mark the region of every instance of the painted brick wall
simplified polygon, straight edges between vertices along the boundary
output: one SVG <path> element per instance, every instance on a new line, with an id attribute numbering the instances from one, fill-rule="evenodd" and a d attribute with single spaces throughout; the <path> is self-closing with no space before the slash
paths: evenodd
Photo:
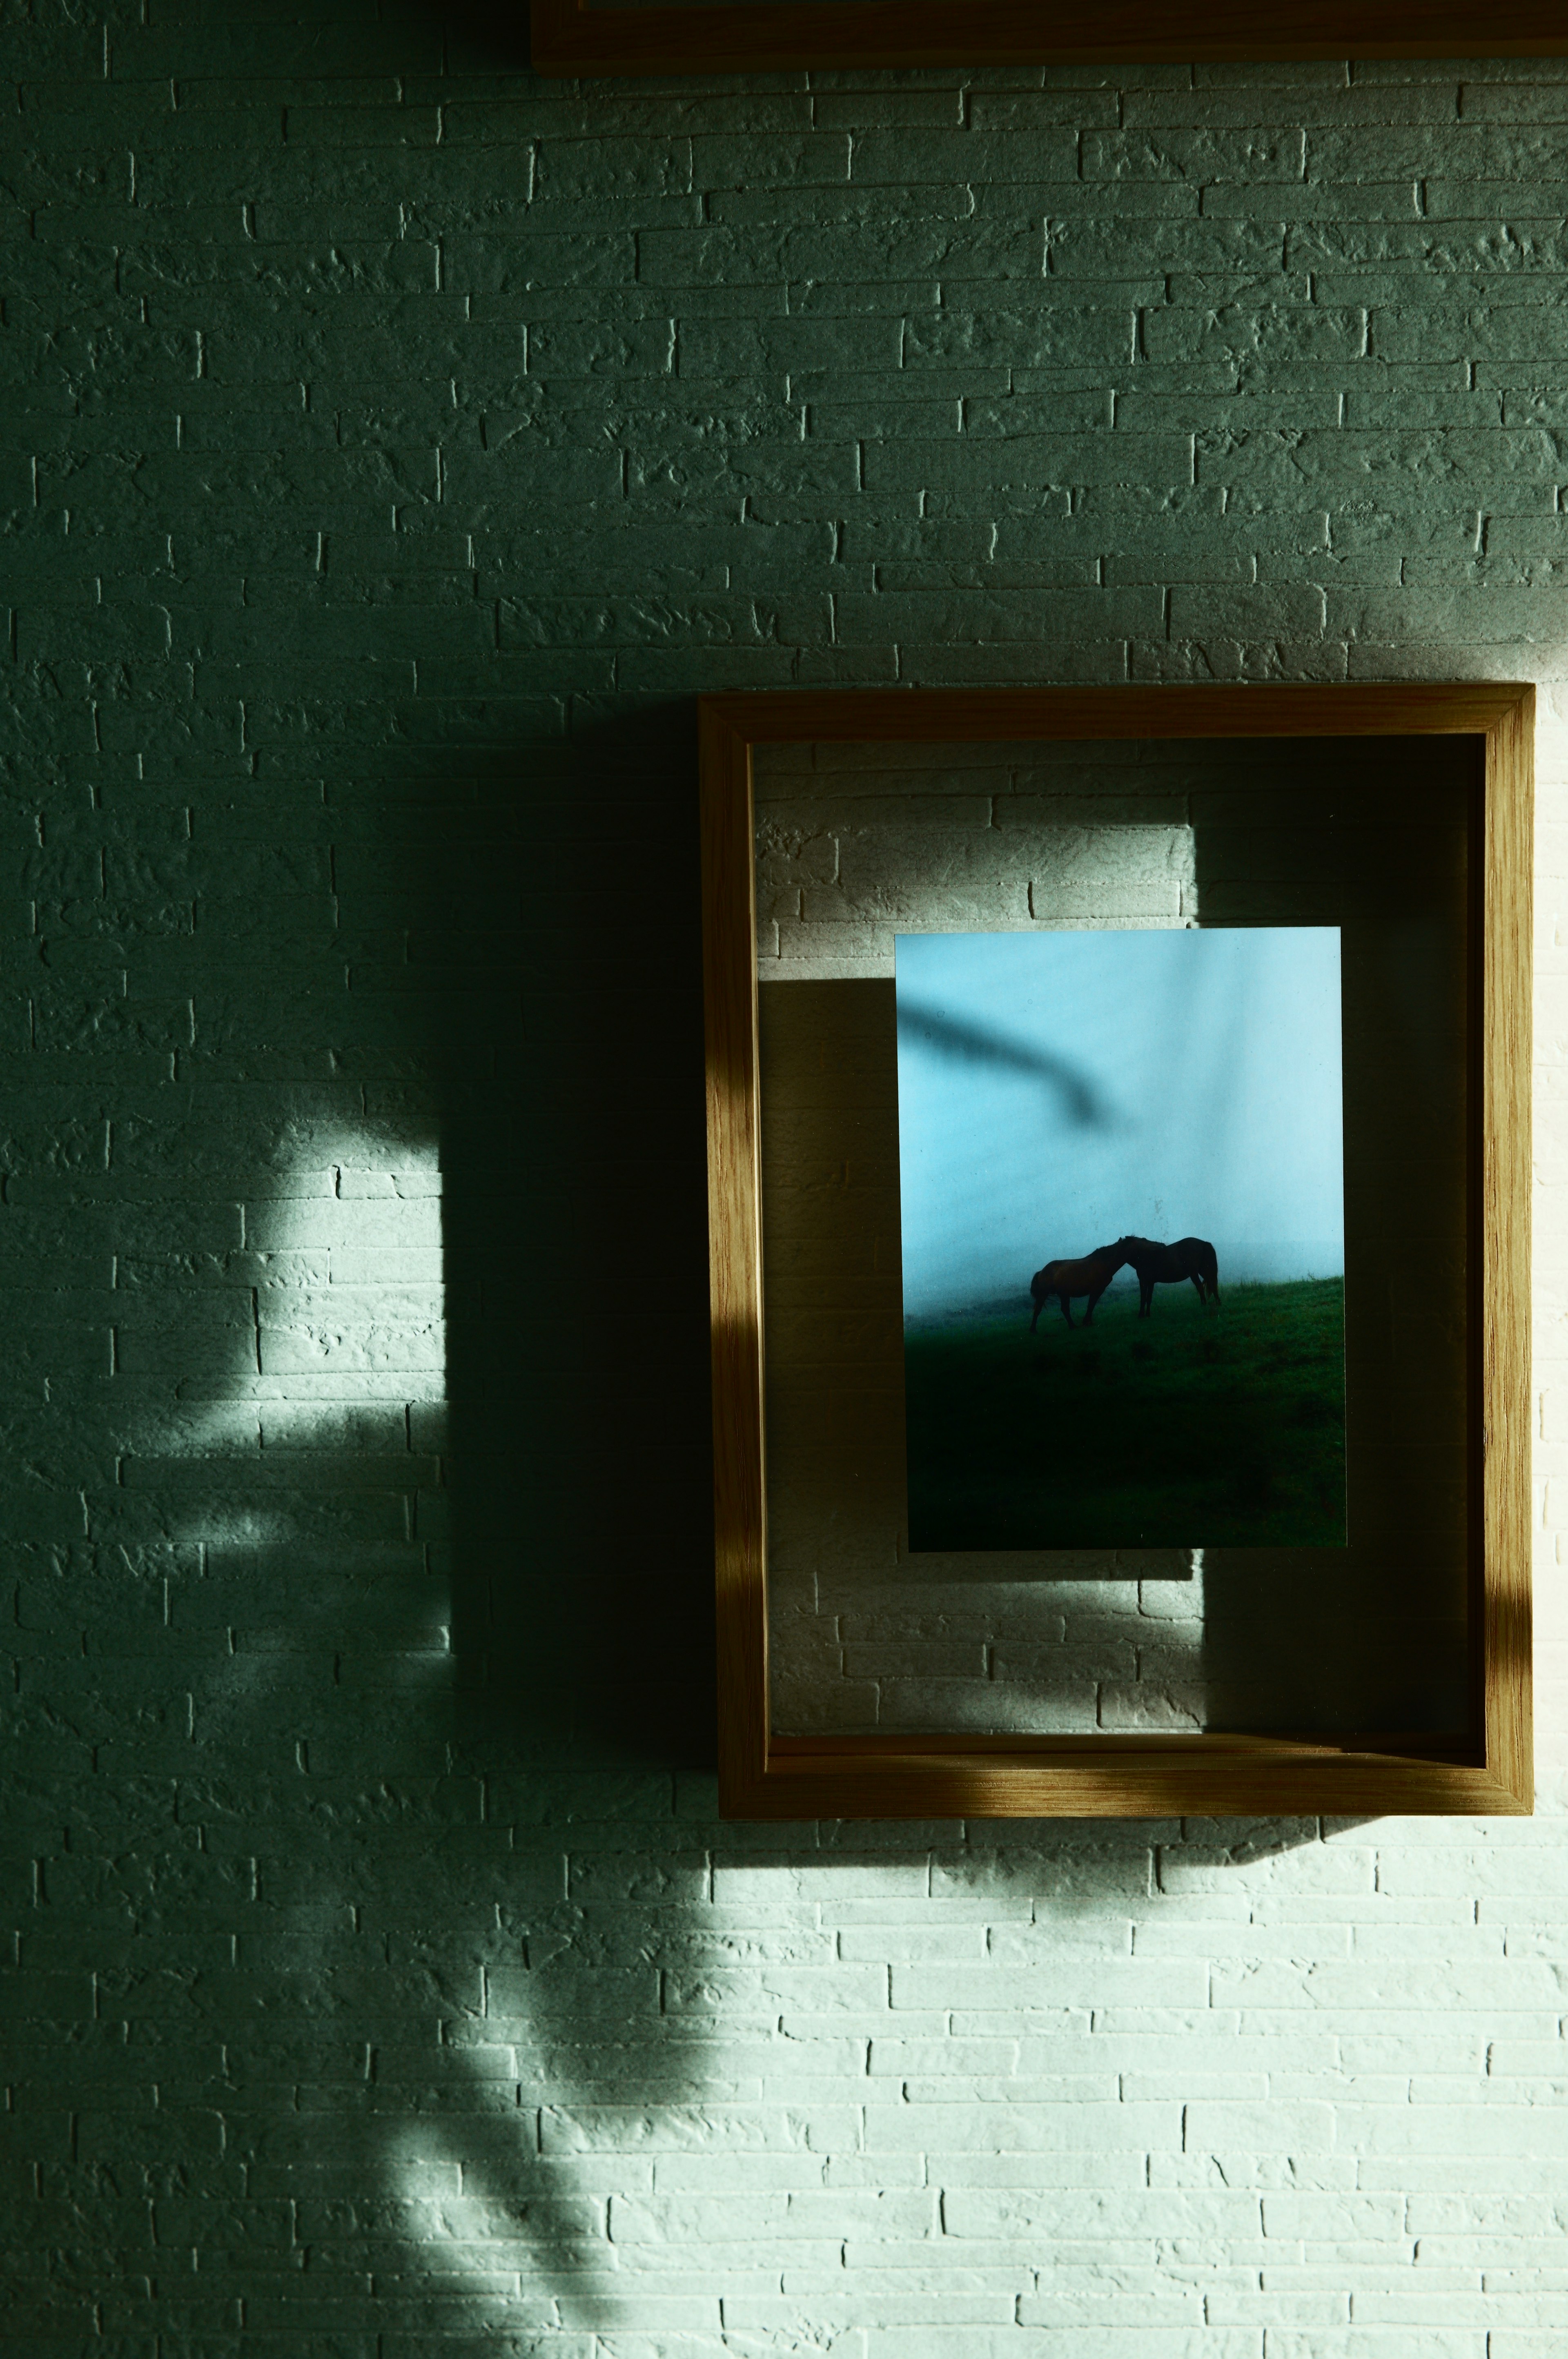
<path id="1" fill-rule="evenodd" d="M 6 1709 L 3 1831 L 5 2348 L 47 2359 L 691 2359 L 805 2351 L 856 2359 L 1540 2359 L 1568 2348 L 1560 2226 L 1568 2189 L 1568 1900 L 1560 1808 L 1564 1247 L 1563 645 L 1568 636 L 1568 69 L 1380 67 L 539 87 L 516 24 L 461 5 L 5 0 L 4 327 L 4 1161 Z M 1544 1806 L 1529 1824 L 721 1828 L 711 1788 L 691 690 L 728 683 L 1414 674 L 1534 677 L 1544 696 L 1539 1240 Z"/>

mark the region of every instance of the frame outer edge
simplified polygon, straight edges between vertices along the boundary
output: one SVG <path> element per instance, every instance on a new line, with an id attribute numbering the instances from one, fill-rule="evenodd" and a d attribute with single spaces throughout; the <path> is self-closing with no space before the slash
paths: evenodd
<path id="1" fill-rule="evenodd" d="M 1530 1623 L 1531 1559 L 1530 1312 L 1530 865 L 1534 688 L 1522 683 L 1447 683 L 1325 688 L 978 691 L 766 691 L 699 698 L 718 1641 L 720 1811 L 726 1817 L 774 1821 L 843 1818 L 1386 1814 L 1522 1815 L 1532 1810 Z M 971 732 L 978 737 L 1470 734 L 1484 737 L 1486 762 L 1481 962 L 1481 1204 L 1472 1217 L 1485 1278 L 1480 1398 L 1488 1436 L 1481 1479 L 1483 1696 L 1476 1759 L 1345 1752 L 1331 1760 L 1232 1739 L 1223 1756 L 1194 1738 L 1190 1758 L 1138 1759 L 1108 1738 L 1096 1762 L 956 1758 L 928 1739 L 906 1756 L 770 1757 L 768 1716 L 758 1062 L 751 752 L 754 742 L 903 740 Z"/>
<path id="2" fill-rule="evenodd" d="M 1486 735 L 1483 1009 L 1484 1096 L 1483 1145 L 1483 1460 L 1485 1720 L 1486 1765 L 1525 1811 L 1533 1808 L 1530 1582 L 1532 1544 L 1530 1279 L 1533 745 L 1535 696 L 1528 689 Z"/>
<path id="3" fill-rule="evenodd" d="M 984 742 L 1041 735 L 1103 742 L 1203 736 L 1415 735 L 1451 733 L 1484 735 L 1500 724 L 1527 690 L 1523 683 L 1452 682 L 1091 687 L 772 690 L 722 692 L 702 702 L 746 743 L 931 742 L 939 738 Z M 1236 721 L 1237 696 L 1247 698 L 1247 726 Z"/>
<path id="4" fill-rule="evenodd" d="M 767 1778 L 747 1788 L 740 1816 L 774 1820 L 997 1817 L 1168 1819 L 1199 1816 L 1509 1816 L 1528 1814 L 1528 1802 L 1481 1766 L 1348 1756 L 1330 1760 L 1280 1760 L 1238 1749 L 1227 1756 L 1142 1763 L 1123 1754 L 1083 1767 L 999 1759 L 991 1764 L 915 1752 L 876 1766 L 829 1756 L 809 1766 L 772 1762 Z"/>
<path id="5" fill-rule="evenodd" d="M 750 745 L 705 699 L 699 703 L 713 1484 L 717 1643 L 718 1756 L 721 1810 L 740 1808 L 766 1767 L 768 1651 L 763 1425 L 757 1033 Z"/>
<path id="6" fill-rule="evenodd" d="M 1062 0 L 1041 7 L 1035 0 L 973 0 L 964 13 L 936 0 L 911 0 L 897 12 L 866 0 L 844 0 L 833 8 L 788 0 L 747 7 L 591 5 L 581 0 L 531 0 L 531 56 L 536 69 L 545 75 L 658 74 L 684 69 L 720 72 L 833 68 L 971 67 L 1333 59 L 1565 54 L 1568 42 L 1556 0 L 1499 0 L 1489 11 L 1474 0 L 1429 0 L 1419 15 L 1399 0 L 1283 0 L 1262 32 L 1257 9 L 1239 0 L 1195 0 L 1172 27 L 1171 10 L 1155 0 L 1102 0 L 1090 38 Z"/>

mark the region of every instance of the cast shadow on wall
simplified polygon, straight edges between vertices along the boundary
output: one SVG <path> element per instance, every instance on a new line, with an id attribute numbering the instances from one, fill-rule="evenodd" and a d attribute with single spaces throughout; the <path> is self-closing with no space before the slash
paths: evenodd
<path id="1" fill-rule="evenodd" d="M 862 1896 L 868 1869 L 898 1896 L 995 1902 L 1073 1953 L 1076 1973 L 1131 1954 L 1133 1919 L 1160 1907 L 1156 1846 L 1182 1839 L 1175 1824 L 723 1826 L 712 1808 L 713 1688 L 705 1210 L 693 714 L 682 702 L 506 751 L 452 752 L 387 822 L 411 912 L 409 1058 L 435 1073 L 444 1219 L 452 1597 L 450 1694 L 426 1703 L 430 1738 L 449 1743 L 452 1787 L 484 1790 L 485 1824 L 436 1849 L 399 1941 L 441 2027 L 432 2107 L 415 2119 L 388 2090 L 365 2159 L 390 2197 L 409 2201 L 440 2172 L 455 2172 L 453 2281 L 510 2263 L 567 2327 L 640 2326 L 635 2246 L 648 2162 L 708 2135 L 687 2109 L 789 2096 L 790 2075 L 859 2072 L 836 2023 L 801 2024 L 779 2050 L 759 2050 L 757 2017 L 811 2012 L 814 1970 L 846 1971 L 839 1944 L 865 1898 L 834 1902 L 837 1871 Z M 1191 1857 L 1239 1863 L 1318 1836 L 1312 1824 L 1192 1830 Z M 601 2277 L 604 2173 L 616 2171 L 620 2286 Z M 827 2186 L 825 2158 L 796 2157 L 800 2189 Z"/>
<path id="2" fill-rule="evenodd" d="M 488 2057 L 515 2054 L 520 2104 L 541 2107 L 538 2153 L 522 2120 L 387 2127 L 380 2162 L 394 2187 L 411 2158 L 458 2157 L 475 2228 L 515 2239 L 528 2282 L 550 2289 L 563 2324 L 637 2325 L 637 2196 L 616 2198 L 621 2286 L 595 2285 L 594 2223 L 611 2154 L 634 2190 L 652 2151 L 654 2189 L 724 2186 L 724 2159 L 687 2154 L 712 2134 L 693 2108 L 789 2099 L 794 2073 L 876 2104 L 869 2049 L 901 2038 L 897 2006 L 868 2040 L 819 2012 L 815 1970 L 849 1973 L 877 1907 L 856 1896 L 885 1883 L 889 1928 L 912 1899 L 946 1922 L 980 1906 L 1023 1920 L 1016 1939 L 1052 1958 L 1051 2005 L 1068 1979 L 1091 1991 L 1186 1874 L 1269 1877 L 1274 1858 L 1322 1841 L 1312 1820 L 1179 1826 L 1141 1821 L 723 1825 L 713 1814 L 712 1550 L 694 726 L 682 703 L 487 759 L 475 773 L 483 861 L 433 826 L 413 873 L 445 908 L 443 940 L 499 1027 L 494 1068 L 454 1057 L 442 1078 L 441 1143 L 446 1182 L 456 1767 L 484 1779 L 490 1820 L 513 1826 L 513 1854 L 486 1870 L 498 1898 L 493 1926 L 472 1921 L 469 1954 L 484 1962 L 486 2012 L 476 2021 L 442 2001 L 455 2106 Z M 802 2151 L 779 2163 L 802 2191 L 830 2186 L 827 2159 Z M 499 912 L 492 952 L 471 918 L 476 864 Z"/>
<path id="3" fill-rule="evenodd" d="M 454 1643 L 464 1714 L 485 1743 L 528 1759 L 693 1770 L 712 1764 L 713 1707 L 701 994 L 691 714 L 679 706 L 480 762 L 471 790 L 472 833 L 444 808 L 410 863 L 459 1005 L 478 1012 L 483 1049 L 468 1030 L 436 1044 L 445 1226 Z"/>
<path id="4" fill-rule="evenodd" d="M 866 1922 L 868 1870 L 896 1924 L 911 1902 L 980 1904 L 1048 1954 L 1087 1992 L 1164 1903 L 1166 1866 L 1226 1875 L 1319 1838 L 1316 1822 L 724 1826 L 713 1818 L 711 1530 L 693 727 L 685 703 L 559 738 L 384 759 L 370 780 L 328 777 L 325 823 L 335 847 L 339 919 L 307 992 L 240 992 L 257 944 L 221 948 L 257 1070 L 332 1049 L 343 1078 L 298 1095 L 294 1135 L 269 1142 L 224 1129 L 217 1098 L 192 1107 L 235 1195 L 258 1208 L 252 1266 L 215 1269 L 204 1394 L 190 1458 L 142 1464 L 131 1432 L 119 1514 L 156 1513 L 175 1549 L 203 1555 L 179 1598 L 187 1629 L 240 1633 L 209 1672 L 166 1890 L 138 1905 L 136 1932 L 170 1937 L 209 2013 L 234 1962 L 256 2020 L 225 2040 L 208 2085 L 232 2160 L 299 2205 L 278 2316 L 308 2334 L 345 2272 L 379 2319 L 414 2285 L 510 2327 L 524 2299 L 571 2329 L 639 2327 L 647 2312 L 632 2247 L 659 2234 L 647 2150 L 680 2156 L 696 2107 L 788 2101 L 796 2079 L 868 2074 L 869 2037 L 811 2019 L 823 1975 L 864 1986 L 845 1930 Z M 401 1202 L 441 1174 L 447 1433 L 425 1289 L 398 1280 L 398 1234 L 350 1199 L 353 1169 Z M 126 1299 L 124 1332 L 147 1369 L 166 1364 L 169 1315 L 152 1291 Z M 608 2283 L 604 2186 L 615 2188 L 620 2285 Z M 179 2217 L 180 2175 L 148 2166 L 155 2200 Z M 344 1242 L 343 1301 L 334 1307 L 322 1239 Z M 826 2158 L 801 2151 L 797 2185 L 825 2188 Z M 185 1169 L 195 1132 L 159 1149 Z M 161 2024 L 126 2051 L 137 2071 Z"/>
<path id="5" fill-rule="evenodd" d="M 422 1022 L 439 1080 L 447 1309 L 453 1650 L 463 1716 L 486 1743 L 524 1756 L 706 1768 L 713 1763 L 713 1667 L 694 721 L 690 702 L 648 703 L 557 738 L 452 749 L 453 772 L 431 772 L 427 840 L 409 843 L 408 885 L 441 951 Z M 519 71 L 528 61 L 527 19 L 484 0 L 434 0 L 449 71 Z M 1208 1560 L 1205 1630 L 1234 1626 L 1241 1646 L 1270 1642 L 1255 1572 Z M 1209 893 L 1225 814 L 1216 807 L 1198 838 L 1200 889 Z M 452 797 L 474 811 L 472 839 L 440 816 Z"/>
<path id="6" fill-rule="evenodd" d="M 487 1761 L 668 1774 L 712 1770 L 713 1718 L 711 1479 L 694 724 L 683 701 L 592 724 L 572 737 L 458 757 L 422 812 L 408 811 L 408 886 L 419 909 L 416 939 L 436 946 L 419 1021 L 437 1079 L 446 1288 L 452 1664 L 463 1739 Z M 1303 1593 L 1283 1600 L 1246 1551 L 1214 1551 L 1204 1569 L 1203 1675 L 1219 1637 L 1276 1664 L 1300 1627 L 1307 1582 L 1339 1576 L 1308 1550 L 1290 1561 Z M 1200 887 L 1223 900 L 1221 831 L 1198 830 Z"/>

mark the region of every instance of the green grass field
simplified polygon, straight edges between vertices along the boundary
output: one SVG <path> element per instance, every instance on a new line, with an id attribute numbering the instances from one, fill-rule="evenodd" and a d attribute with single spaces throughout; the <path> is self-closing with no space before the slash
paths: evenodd
<path id="1" fill-rule="evenodd" d="M 1150 1319 L 1138 1320 L 1137 1289 L 1102 1298 L 1092 1326 L 1069 1332 L 1053 1303 L 1030 1336 L 1027 1297 L 1015 1316 L 986 1315 L 908 1332 L 905 1338 L 910 1540 L 917 1550 L 1124 1546 L 1341 1546 L 1345 1544 L 1344 1283 L 1338 1279 L 1225 1288 L 1221 1307 L 1203 1310 L 1190 1285 L 1157 1287 Z"/>

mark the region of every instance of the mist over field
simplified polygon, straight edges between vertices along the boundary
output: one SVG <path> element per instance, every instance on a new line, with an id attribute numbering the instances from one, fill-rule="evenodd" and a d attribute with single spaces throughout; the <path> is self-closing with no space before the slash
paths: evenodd
<path id="1" fill-rule="evenodd" d="M 1339 929 L 1290 928 L 899 935 L 896 948 L 904 1311 L 912 1321 L 1028 1295 L 1029 1275 L 1051 1258 L 1076 1258 L 1127 1232 L 1165 1241 L 1197 1234 L 1215 1245 L 1221 1281 L 1273 1283 L 1344 1276 Z"/>

